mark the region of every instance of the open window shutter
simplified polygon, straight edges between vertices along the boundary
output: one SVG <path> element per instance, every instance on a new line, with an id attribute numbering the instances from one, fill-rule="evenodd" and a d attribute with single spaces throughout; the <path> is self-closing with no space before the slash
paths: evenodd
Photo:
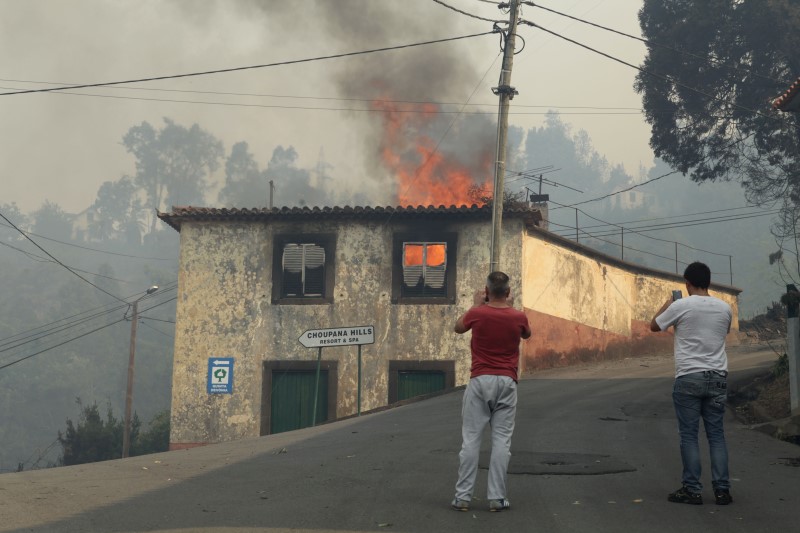
<path id="1" fill-rule="evenodd" d="M 324 295 L 325 267 L 325 249 L 315 244 L 304 244 L 305 260 L 304 296 L 311 297 L 320 297 Z"/>
<path id="2" fill-rule="evenodd" d="M 303 295 L 302 272 L 303 274 L 303 251 L 302 246 L 295 244 L 288 244 L 284 246 L 282 263 L 283 267 L 282 292 L 282 297 L 297 297 Z"/>

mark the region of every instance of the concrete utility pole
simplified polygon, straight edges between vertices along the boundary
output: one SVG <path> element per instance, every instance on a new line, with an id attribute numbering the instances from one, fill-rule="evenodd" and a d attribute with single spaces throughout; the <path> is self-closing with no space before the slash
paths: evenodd
<path id="1" fill-rule="evenodd" d="M 138 302 L 144 297 L 153 293 L 158 290 L 158 286 L 153 286 L 148 289 L 144 295 L 133 302 L 132 307 L 131 329 L 129 359 L 127 378 L 126 400 L 125 407 L 125 416 L 123 432 L 123 439 L 122 458 L 129 457 L 130 445 L 131 419 L 134 372 L 134 365 L 136 338 L 136 334 L 138 318 Z"/>
<path id="2" fill-rule="evenodd" d="M 790 407 L 792 416 L 800 415 L 800 305 L 791 297 L 787 304 L 787 356 L 789 365 L 790 383 Z M 792 283 L 787 286 L 787 295 L 796 297 L 798 293 L 797 289 Z"/>
<path id="3" fill-rule="evenodd" d="M 509 0 L 509 25 L 505 38 L 505 47 L 501 73 L 498 87 L 492 88 L 493 93 L 499 96 L 498 126 L 497 135 L 496 160 L 494 179 L 492 229 L 491 240 L 491 249 L 490 272 L 499 270 L 500 266 L 501 235 L 504 192 L 505 165 L 509 108 L 511 99 L 518 93 L 515 88 L 510 86 L 514 52 L 520 0 Z"/>

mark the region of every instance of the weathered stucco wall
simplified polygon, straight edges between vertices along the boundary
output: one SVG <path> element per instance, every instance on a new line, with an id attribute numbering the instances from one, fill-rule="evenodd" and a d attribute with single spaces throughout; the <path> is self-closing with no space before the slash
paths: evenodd
<path id="1" fill-rule="evenodd" d="M 681 290 L 686 295 L 683 279 L 679 275 L 647 269 L 620 261 L 544 231 L 535 229 L 527 232 L 523 246 L 523 304 L 532 326 L 534 336 L 524 343 L 522 367 L 527 372 L 537 369 L 612 358 L 641 355 L 652 351 L 669 349 L 672 345 L 672 332 L 651 333 L 648 328 L 653 315 L 670 296 L 672 290 Z M 712 286 L 710 293 L 724 300 L 733 307 L 734 319 L 729 342 L 735 342 L 738 328 L 738 290 L 730 287 Z"/>
<path id="2" fill-rule="evenodd" d="M 451 330 L 457 317 L 472 305 L 473 292 L 483 288 L 489 264 L 490 226 L 483 222 L 435 223 L 435 231 L 457 233 L 456 302 L 450 305 L 392 304 L 392 239 L 395 232 L 431 231 L 432 224 L 333 221 L 272 224 L 228 221 L 220 223 L 196 222 L 182 224 L 170 440 L 174 448 L 260 435 L 263 361 L 316 361 L 317 350 L 304 348 L 297 340 L 305 330 L 346 326 L 375 325 L 375 344 L 362 346 L 362 411 L 388 404 L 388 360 L 428 361 L 455 360 L 456 385 L 465 384 L 470 374 L 469 335 L 457 335 Z M 272 284 L 273 238 L 282 233 L 300 234 L 311 233 L 336 234 L 335 281 L 333 303 L 317 305 L 279 305 L 271 302 Z M 337 418 L 357 413 L 357 346 L 323 348 L 323 361 L 338 361 Z M 515 219 L 505 221 L 502 239 L 504 270 L 511 276 L 514 294 L 521 294 L 521 257 L 523 221 Z M 207 394 L 206 387 L 208 358 L 234 357 L 234 394 Z"/>

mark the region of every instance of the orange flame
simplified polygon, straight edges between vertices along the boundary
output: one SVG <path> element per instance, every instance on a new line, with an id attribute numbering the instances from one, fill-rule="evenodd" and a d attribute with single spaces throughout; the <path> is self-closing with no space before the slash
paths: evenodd
<path id="1" fill-rule="evenodd" d="M 442 266 L 445 262 L 446 244 L 430 243 L 425 245 L 419 244 L 412 244 L 408 243 L 403 246 L 405 251 L 404 258 L 404 266 L 419 266 L 423 264 L 423 247 L 427 248 L 427 253 L 425 262 L 427 266 Z"/>
<path id="2" fill-rule="evenodd" d="M 481 196 L 490 196 L 492 187 L 490 146 L 468 147 L 464 151 L 481 154 L 477 165 L 467 165 L 452 155 L 441 153 L 433 139 L 422 132 L 429 128 L 438 116 L 439 104 L 416 104 L 412 107 L 384 100 L 377 100 L 372 103 L 374 109 L 382 110 L 383 125 L 380 154 L 383 163 L 397 178 L 397 201 L 399 205 L 428 205 L 441 206 L 483 204 L 476 196 L 470 197 L 470 188 L 485 191 Z"/>

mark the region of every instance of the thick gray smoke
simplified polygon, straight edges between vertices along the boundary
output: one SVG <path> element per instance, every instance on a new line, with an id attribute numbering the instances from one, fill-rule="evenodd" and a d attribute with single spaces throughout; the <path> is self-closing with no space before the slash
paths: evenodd
<path id="1" fill-rule="evenodd" d="M 402 142 L 393 147 L 406 165 L 423 164 L 424 158 L 414 148 L 416 138 L 423 136 L 439 147 L 436 151 L 474 173 L 476 182 L 484 182 L 486 154 L 494 150 L 495 127 L 493 115 L 457 114 L 461 107 L 451 103 L 466 102 L 483 75 L 465 51 L 470 48 L 462 43 L 442 43 L 328 61 L 327 66 L 341 98 L 450 103 L 437 109 L 447 113 L 428 115 L 421 119 L 406 111 L 420 107 L 413 104 L 392 104 L 401 111 L 390 116 L 382 113 L 352 113 L 347 122 L 356 126 L 356 130 L 346 133 L 362 138 L 364 164 L 376 191 L 391 191 L 396 179 L 391 168 L 387 169 L 381 157 L 388 141 L 385 134 L 387 120 L 402 121 Z M 243 17 L 263 17 L 266 31 L 275 31 L 294 44 L 302 57 L 303 44 L 313 40 L 326 42 L 327 53 L 348 52 L 425 41 L 488 30 L 490 23 L 469 24 L 469 19 L 430 3 L 384 0 L 314 0 L 289 2 L 277 0 L 252 0 L 237 4 Z M 373 195 L 372 201 L 390 202 L 396 199 Z M 493 46 L 487 37 L 483 44 Z M 493 71 L 488 77 L 497 78 Z"/>

